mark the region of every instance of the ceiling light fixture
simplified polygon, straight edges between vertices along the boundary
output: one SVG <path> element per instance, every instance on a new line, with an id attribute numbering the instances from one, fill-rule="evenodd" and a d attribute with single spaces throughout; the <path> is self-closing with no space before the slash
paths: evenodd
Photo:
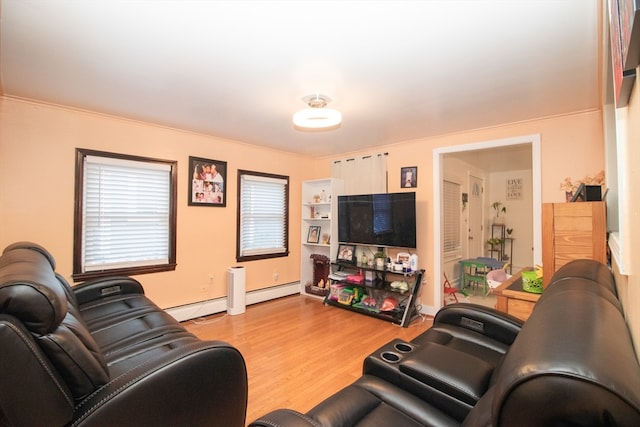
<path id="1" fill-rule="evenodd" d="M 325 108 L 330 99 L 326 95 L 317 94 L 304 97 L 303 100 L 310 108 L 298 111 L 293 116 L 293 122 L 296 127 L 308 129 L 319 129 L 336 128 L 341 124 L 342 116 L 339 111 L 332 109 Z"/>

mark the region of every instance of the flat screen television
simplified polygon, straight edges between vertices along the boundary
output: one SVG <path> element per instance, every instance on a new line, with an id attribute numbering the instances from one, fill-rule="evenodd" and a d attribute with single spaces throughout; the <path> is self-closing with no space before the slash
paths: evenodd
<path id="1" fill-rule="evenodd" d="M 402 192 L 400 193 L 386 193 L 338 196 L 338 242 L 343 243 L 383 247 L 416 248 L 416 201 L 415 192 Z"/>

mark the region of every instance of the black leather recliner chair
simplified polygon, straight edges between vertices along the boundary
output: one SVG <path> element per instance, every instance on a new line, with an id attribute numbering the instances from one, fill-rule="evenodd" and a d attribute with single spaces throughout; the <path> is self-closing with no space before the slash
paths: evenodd
<path id="1" fill-rule="evenodd" d="M 591 260 L 577 260 L 566 265 L 556 272 L 526 323 L 488 308 L 464 304 L 445 306 L 435 317 L 433 327 L 409 343 L 394 340 L 366 358 L 362 377 L 303 414 L 293 410 L 281 409 L 265 415 L 252 423 L 252 427 L 434 426 L 463 426 L 467 427 L 512 426 L 524 427 L 557 426 L 640 426 L 640 368 L 612 275 L 606 266 Z"/>
<path id="2" fill-rule="evenodd" d="M 90 282 L 71 288 L 63 277 L 55 273 L 55 260 L 44 248 L 30 242 L 20 242 L 7 247 L 0 258 L 0 426 L 119 426 L 134 425 L 157 426 L 245 426 L 247 399 L 247 375 L 244 359 L 237 349 L 222 341 L 202 341 L 190 333 L 174 319 L 145 297 L 142 285 L 132 278 L 118 277 Z"/>

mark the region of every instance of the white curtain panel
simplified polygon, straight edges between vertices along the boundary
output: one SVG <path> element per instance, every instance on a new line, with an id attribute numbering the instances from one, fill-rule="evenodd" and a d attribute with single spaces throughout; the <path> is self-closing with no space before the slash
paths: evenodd
<path id="1" fill-rule="evenodd" d="M 387 153 L 374 154 L 374 155 L 351 158 L 334 161 L 332 168 L 332 177 L 344 180 L 344 195 L 379 193 L 387 193 Z"/>

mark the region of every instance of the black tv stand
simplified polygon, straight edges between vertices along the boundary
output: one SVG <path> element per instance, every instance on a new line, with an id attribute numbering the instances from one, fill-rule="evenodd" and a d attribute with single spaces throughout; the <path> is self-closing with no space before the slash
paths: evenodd
<path id="1" fill-rule="evenodd" d="M 332 281 L 332 290 L 324 299 L 325 305 L 334 306 L 392 322 L 406 328 L 412 321 L 420 316 L 420 311 L 416 301 L 420 290 L 424 270 L 420 270 L 409 272 L 391 270 L 384 267 L 379 268 L 374 266 L 341 262 L 332 262 L 332 270 L 357 276 L 360 271 L 362 276 L 372 280 L 364 280 L 360 283 L 355 283 L 348 280 L 346 275 L 332 273 L 330 277 Z M 398 302 L 394 309 L 382 311 L 381 302 L 389 296 Z M 366 296 L 376 301 L 376 306 L 367 305 L 365 300 Z M 391 284 L 406 283 L 406 289 Z M 353 300 L 348 299 L 353 294 Z M 337 295 L 340 291 L 344 295 Z"/>

